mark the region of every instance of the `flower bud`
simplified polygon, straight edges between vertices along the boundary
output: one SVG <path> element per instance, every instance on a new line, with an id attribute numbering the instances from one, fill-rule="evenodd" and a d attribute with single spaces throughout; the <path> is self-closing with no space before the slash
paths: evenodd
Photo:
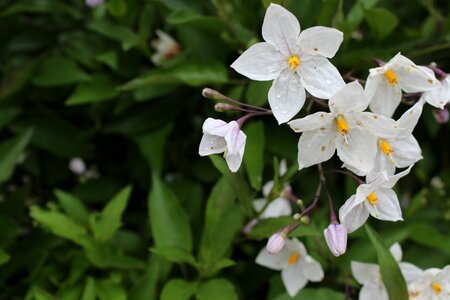
<path id="1" fill-rule="evenodd" d="M 444 124 L 448 122 L 449 120 L 449 112 L 447 108 L 445 106 L 444 109 L 437 109 L 433 110 L 433 114 L 435 119 L 437 123 L 442 124 Z"/>
<path id="2" fill-rule="evenodd" d="M 270 237 L 266 246 L 267 251 L 271 254 L 274 254 L 279 252 L 284 246 L 286 241 L 286 237 L 284 233 L 283 232 L 279 232 L 274 234 Z"/>
<path id="3" fill-rule="evenodd" d="M 70 160 L 69 164 L 69 168 L 74 174 L 79 175 L 80 175 L 86 172 L 86 166 L 84 162 L 81 158 L 74 158 Z"/>
<path id="4" fill-rule="evenodd" d="M 214 107 L 215 111 L 220 112 L 224 112 L 229 110 L 233 110 L 235 107 L 229 104 L 223 103 L 216 103 Z"/>
<path id="5" fill-rule="evenodd" d="M 345 253 L 347 244 L 347 229 L 344 225 L 340 224 L 330 224 L 327 229 L 324 230 L 324 234 L 326 242 L 330 250 L 334 256 L 339 256 Z"/>
<path id="6" fill-rule="evenodd" d="M 223 95 L 215 90 L 214 90 L 210 88 L 204 88 L 202 91 L 202 96 L 206 98 L 216 100 L 223 99 Z"/>

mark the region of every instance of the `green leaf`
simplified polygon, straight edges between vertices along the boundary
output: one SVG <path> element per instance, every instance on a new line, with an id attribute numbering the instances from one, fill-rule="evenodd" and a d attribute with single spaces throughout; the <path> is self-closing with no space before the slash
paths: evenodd
<path id="1" fill-rule="evenodd" d="M 180 279 L 173 279 L 167 283 L 164 287 L 161 294 L 161 300 L 189 300 L 195 293 L 197 289 L 198 283 L 196 282 L 188 282 L 184 280 Z"/>
<path id="2" fill-rule="evenodd" d="M 226 29 L 226 25 L 223 21 L 216 17 L 208 16 L 204 16 L 190 9 L 186 8 L 182 8 L 174 11 L 166 19 L 167 23 L 174 25 L 192 25 L 203 30 L 212 32 L 218 34 Z"/>
<path id="3" fill-rule="evenodd" d="M 0 183 L 8 180 L 11 176 L 17 163 L 18 158 L 22 153 L 29 142 L 33 134 L 33 129 L 29 129 L 17 137 L 9 140 L 0 144 Z"/>
<path id="4" fill-rule="evenodd" d="M 13 5 L 8 6 L 8 8 L 2 12 L 1 16 L 8 16 L 23 13 L 37 13 L 60 14 L 65 14 L 69 15 L 73 18 L 81 18 L 81 14 L 75 9 L 71 6 L 59 1 L 45 0 L 41 0 L 37 1 L 14 1 Z"/>
<path id="5" fill-rule="evenodd" d="M 89 223 L 89 213 L 84 205 L 81 200 L 70 194 L 58 189 L 55 189 L 54 193 L 58 200 L 60 205 L 68 216 L 79 223 L 87 226 Z"/>
<path id="6" fill-rule="evenodd" d="M 380 236 L 366 223 L 365 228 L 368 236 L 377 254 L 378 262 L 380 268 L 380 272 L 389 296 L 389 300 L 408 300 L 408 293 L 405 281 L 401 272 L 399 268 L 398 264 L 392 255 Z"/>
<path id="7" fill-rule="evenodd" d="M 118 55 L 116 51 L 111 50 L 100 54 L 96 56 L 96 60 L 110 67 L 111 69 L 116 70 L 117 70 L 118 66 Z"/>
<path id="8" fill-rule="evenodd" d="M 124 16 L 127 12 L 127 8 L 128 9 L 126 1 L 122 0 L 108 0 L 107 3 L 107 7 L 110 14 L 116 17 L 120 17 Z"/>
<path id="9" fill-rule="evenodd" d="M 275 218 L 270 218 L 259 220 L 249 233 L 248 236 L 250 238 L 259 240 L 269 238 L 273 233 L 286 226 L 292 222 L 292 217 L 279 217 Z M 321 232 L 312 224 L 308 225 L 303 225 L 299 227 L 295 230 L 289 235 L 290 237 L 313 236 L 320 236 Z"/>
<path id="10" fill-rule="evenodd" d="M 152 189 L 149 196 L 149 212 L 151 228 L 156 247 L 174 247 L 179 248 L 187 252 L 191 252 L 192 248 L 192 236 L 189 222 L 186 214 L 175 195 L 157 176 L 153 176 L 152 181 Z"/>
<path id="11" fill-rule="evenodd" d="M 96 292 L 95 279 L 88 277 L 86 283 L 81 300 L 95 300 L 96 298 Z"/>
<path id="12" fill-rule="evenodd" d="M 262 181 L 262 174 L 264 166 L 264 147 L 265 143 L 264 126 L 261 121 L 257 121 L 251 123 L 246 126 L 245 130 L 247 137 L 245 153 L 243 158 L 250 181 L 251 184 L 254 189 L 259 190 L 261 189 Z"/>
<path id="13" fill-rule="evenodd" d="M 219 278 L 221 279 L 215 279 L 208 281 L 204 282 L 200 284 L 196 293 L 197 300 L 208 300 L 212 299 L 217 300 L 237 300 L 238 296 L 233 285 L 229 281 Z"/>
<path id="14" fill-rule="evenodd" d="M 0 110 L 0 128 L 2 128 L 16 118 L 21 112 L 22 111 L 18 108 L 14 107 L 9 108 L 5 107 Z M 1 94 L 1 90 L 0 93 Z"/>
<path id="15" fill-rule="evenodd" d="M 448 254 L 450 254 L 450 241 L 445 234 L 440 232 L 433 226 L 426 223 L 412 223 L 414 224 L 409 224 L 408 228 L 410 232 L 410 238 L 416 242 L 426 246 L 431 247 L 442 250 Z"/>
<path id="16" fill-rule="evenodd" d="M 212 226 L 218 222 L 227 209 L 228 209 L 234 205 L 236 199 L 236 195 L 232 189 L 226 178 L 222 177 L 222 178 L 218 180 L 216 184 L 215 184 L 207 201 L 207 204 L 205 212 L 205 228 Z"/>
<path id="17" fill-rule="evenodd" d="M 23 89 L 31 78 L 38 64 L 42 58 L 38 57 L 20 66 L 15 68 L 12 72 L 6 72 L 2 74 L 2 78 L 0 82 L 0 100 L 8 99 L 10 97 L 14 96 L 18 92 Z"/>
<path id="18" fill-rule="evenodd" d="M 33 79 L 33 83 L 39 86 L 43 86 L 47 87 L 54 86 L 67 85 L 81 82 L 85 82 L 91 80 L 90 76 L 80 68 L 73 61 L 68 59 L 61 56 L 54 56 L 48 58 L 42 62 L 38 68 L 37 73 Z"/>
<path id="19" fill-rule="evenodd" d="M 267 104 L 268 98 L 268 93 L 270 88 L 272 84 L 270 81 L 252 81 L 248 86 L 245 96 L 247 103 L 258 106 L 263 106 Z"/>
<path id="20" fill-rule="evenodd" d="M 329 26 L 333 26 L 336 22 L 337 21 L 343 17 L 342 12 L 342 5 L 341 0 L 324 0 L 323 3 L 322 8 L 318 17 L 317 23 L 318 25 Z"/>
<path id="21" fill-rule="evenodd" d="M 343 300 L 345 299 L 345 295 L 343 293 L 339 293 L 333 290 L 325 288 L 314 288 L 316 289 L 309 288 L 305 288 L 307 289 L 302 289 L 296 296 L 292 297 L 286 294 L 281 295 L 275 298 L 274 300 L 302 300 L 306 299 L 311 300 Z"/>
<path id="22" fill-rule="evenodd" d="M 365 10 L 365 16 L 368 23 L 375 36 L 379 40 L 381 40 L 388 36 L 396 27 L 398 24 L 398 18 L 394 14 L 387 10 L 382 8 L 370 8 Z"/>
<path id="23" fill-rule="evenodd" d="M 165 150 L 164 152 L 167 137 L 172 130 L 173 126 L 169 125 L 162 128 L 156 131 L 136 138 L 136 142 L 138 145 L 141 152 L 147 160 L 152 170 L 158 173 L 161 172 L 163 166 L 164 158 Z"/>
<path id="24" fill-rule="evenodd" d="M 196 262 L 194 257 L 188 252 L 182 249 L 173 247 L 161 247 L 159 248 L 153 248 L 150 250 L 154 253 L 166 258 L 169 261 L 176 263 L 187 263 L 193 266 L 196 266 Z"/>
<path id="25" fill-rule="evenodd" d="M 123 51 L 126 51 L 139 45 L 140 41 L 139 36 L 129 28 L 109 21 L 103 20 L 96 20 L 86 25 L 89 29 L 99 34 L 116 41 L 121 43 Z"/>
<path id="26" fill-rule="evenodd" d="M 111 280 L 100 280 L 102 281 L 97 281 L 95 286 L 96 288 L 96 293 L 97 295 L 100 300 L 126 300 L 127 298 L 126 292 L 122 285 Z"/>
<path id="27" fill-rule="evenodd" d="M 115 84 L 112 81 L 105 77 L 100 77 L 86 83 L 81 83 L 68 98 L 65 103 L 67 105 L 75 105 L 92 103 L 103 102 L 117 97 L 118 93 L 116 90 Z"/>
<path id="28" fill-rule="evenodd" d="M 102 212 L 93 218 L 91 218 L 91 227 L 94 234 L 95 239 L 104 242 L 109 240 L 115 235 L 117 231 L 121 226 L 121 222 L 122 216 L 126 208 L 131 191 L 131 187 L 127 186 L 117 193 L 108 203 L 104 208 Z"/>
<path id="29" fill-rule="evenodd" d="M 5 250 L 0 249 L 0 265 L 4 264 L 9 261 L 10 257 L 11 256 L 4 251 Z"/>
<path id="30" fill-rule="evenodd" d="M 44 289 L 36 286 L 32 288 L 33 292 L 33 294 L 36 300 L 55 300 L 55 297 L 54 297 L 48 292 Z"/>

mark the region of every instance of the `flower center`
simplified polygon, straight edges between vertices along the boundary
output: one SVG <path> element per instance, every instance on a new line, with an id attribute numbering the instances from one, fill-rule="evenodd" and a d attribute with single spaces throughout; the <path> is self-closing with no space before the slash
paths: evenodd
<path id="1" fill-rule="evenodd" d="M 373 192 L 372 192 L 366 197 L 370 204 L 374 205 L 378 203 L 378 199 L 375 193 Z"/>
<path id="2" fill-rule="evenodd" d="M 342 115 L 338 115 L 336 119 L 337 119 L 337 128 L 340 134 L 344 135 L 349 133 L 349 130 L 348 125 L 346 121 Z"/>
<path id="3" fill-rule="evenodd" d="M 298 260 L 300 256 L 300 255 L 297 251 L 293 251 L 288 258 L 288 264 L 290 265 L 294 265 Z"/>
<path id="4" fill-rule="evenodd" d="M 436 282 L 433 282 L 431 286 L 435 294 L 438 295 L 442 292 L 442 288 L 440 284 Z"/>
<path id="5" fill-rule="evenodd" d="M 397 77 L 394 72 L 390 69 L 388 69 L 384 74 L 388 81 L 391 86 L 393 86 L 398 83 L 398 81 Z"/>
<path id="6" fill-rule="evenodd" d="M 387 155 L 388 155 L 392 163 L 395 163 L 392 154 L 395 151 L 393 151 L 390 145 L 387 141 L 383 139 L 379 139 L 378 142 L 378 144 L 382 152 L 383 152 Z"/>
<path id="7" fill-rule="evenodd" d="M 299 67 L 300 63 L 300 60 L 298 56 L 294 55 L 292 56 L 288 59 L 288 62 L 290 70 L 295 70 Z"/>

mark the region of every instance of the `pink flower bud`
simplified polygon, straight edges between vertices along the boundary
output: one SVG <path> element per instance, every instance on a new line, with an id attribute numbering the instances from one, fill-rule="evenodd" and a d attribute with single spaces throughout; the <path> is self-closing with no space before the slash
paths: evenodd
<path id="1" fill-rule="evenodd" d="M 449 112 L 447 108 L 445 106 L 444 109 L 437 109 L 433 110 L 433 114 L 435 119 L 437 123 L 442 124 L 444 124 L 448 122 L 449 120 Z"/>
<path id="2" fill-rule="evenodd" d="M 279 252 L 284 246 L 286 241 L 286 237 L 284 233 L 275 233 L 270 237 L 266 246 L 267 251 L 271 254 L 274 254 Z"/>
<path id="3" fill-rule="evenodd" d="M 325 239 L 330 250 L 334 256 L 339 256 L 345 253 L 347 244 L 347 230 L 345 226 L 340 224 L 330 224 L 327 229 L 324 230 Z"/>

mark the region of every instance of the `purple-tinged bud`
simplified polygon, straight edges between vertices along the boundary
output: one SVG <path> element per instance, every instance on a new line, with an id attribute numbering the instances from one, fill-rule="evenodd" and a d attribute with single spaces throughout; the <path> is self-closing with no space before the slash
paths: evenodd
<path id="1" fill-rule="evenodd" d="M 330 224 L 327 229 L 324 230 L 324 234 L 326 242 L 330 250 L 334 256 L 339 256 L 345 253 L 347 244 L 347 229 L 344 225 L 338 224 Z"/>
<path id="2" fill-rule="evenodd" d="M 267 251 L 271 254 L 274 254 L 279 252 L 280 251 L 281 251 L 285 244 L 286 240 L 286 234 L 283 232 L 279 232 L 274 234 L 270 237 L 266 246 Z"/>
<path id="3" fill-rule="evenodd" d="M 449 120 L 449 112 L 446 106 L 444 109 L 434 109 L 433 112 L 434 117 L 437 123 L 442 124 L 444 124 L 448 122 Z"/>
<path id="4" fill-rule="evenodd" d="M 105 1 L 103 0 L 85 0 L 85 4 L 88 6 L 92 8 L 96 7 L 100 5 Z"/>
<path id="5" fill-rule="evenodd" d="M 221 93 L 217 92 L 217 91 L 210 88 L 204 88 L 202 91 L 202 96 L 206 98 L 216 100 L 223 99 L 224 97 Z"/>
<path id="6" fill-rule="evenodd" d="M 229 104 L 223 103 L 216 103 L 214 107 L 215 111 L 219 112 L 223 112 L 235 109 L 236 107 L 233 106 Z"/>

